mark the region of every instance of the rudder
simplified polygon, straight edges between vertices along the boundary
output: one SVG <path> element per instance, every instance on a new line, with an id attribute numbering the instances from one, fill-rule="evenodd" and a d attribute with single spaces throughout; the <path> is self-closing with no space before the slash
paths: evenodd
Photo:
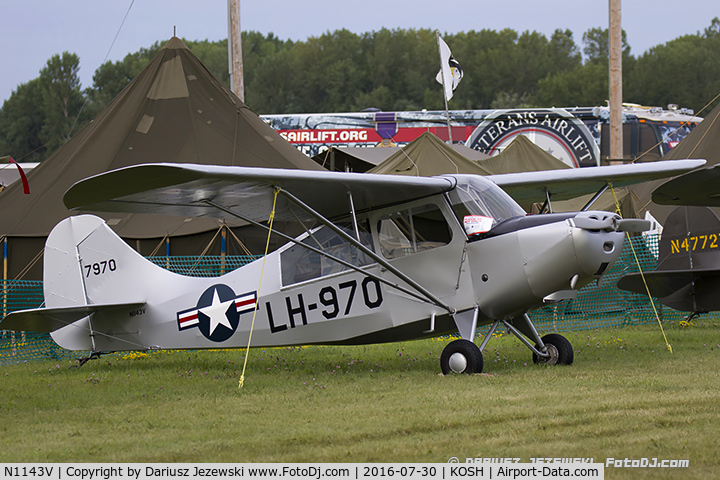
<path id="1" fill-rule="evenodd" d="M 701 270 L 711 268 L 720 268 L 720 220 L 710 208 L 681 206 L 673 210 L 666 220 L 659 246 L 659 257 L 656 271 L 679 270 Z"/>
<path id="2" fill-rule="evenodd" d="M 148 292 L 148 287 L 176 275 L 157 266 L 140 255 L 115 234 L 101 218 L 91 215 L 80 215 L 67 218 L 59 223 L 49 235 L 46 244 L 44 258 L 44 291 L 46 308 L 124 302 L 135 302 L 144 300 Z"/>
<path id="3" fill-rule="evenodd" d="M 116 308 L 130 309 L 146 303 L 149 296 L 179 276 L 154 264 L 143 257 L 123 241 L 101 218 L 91 215 L 80 215 L 65 219 L 53 229 L 46 243 L 44 265 L 44 291 L 47 307 L 69 312 L 84 310 L 77 308 L 84 305 L 94 306 L 87 311 L 107 311 Z M 92 326 L 88 316 L 51 332 L 52 339 L 61 346 L 71 350 L 95 350 Z M 117 348 L 128 349 L 121 341 Z"/>

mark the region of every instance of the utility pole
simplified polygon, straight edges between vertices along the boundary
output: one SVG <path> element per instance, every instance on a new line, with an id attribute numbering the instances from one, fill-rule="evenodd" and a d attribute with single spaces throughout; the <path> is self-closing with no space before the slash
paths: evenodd
<path id="1" fill-rule="evenodd" d="M 621 0 L 609 0 L 609 97 L 610 119 L 610 160 L 619 160 L 623 159 L 623 135 L 622 112 L 622 37 L 621 14 Z"/>
<path id="2" fill-rule="evenodd" d="M 228 0 L 228 46 L 229 68 L 231 88 L 233 92 L 241 101 L 245 102 L 244 93 L 244 85 L 242 55 L 240 19 L 240 0 Z"/>

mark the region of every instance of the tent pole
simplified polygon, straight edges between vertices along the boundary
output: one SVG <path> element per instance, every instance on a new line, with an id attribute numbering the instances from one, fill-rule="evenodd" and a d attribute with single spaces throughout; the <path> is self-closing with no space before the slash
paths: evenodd
<path id="1" fill-rule="evenodd" d="M 3 317 L 7 315 L 7 306 L 8 298 L 7 300 L 8 292 L 7 288 L 8 268 L 8 247 L 7 236 L 3 236 L 3 287 L 2 291 L 3 301 L 3 308 L 2 315 Z"/>
<path id="2" fill-rule="evenodd" d="M 168 270 L 170 269 L 170 237 L 166 235 L 165 240 L 166 261 L 166 265 Z"/>
<path id="3" fill-rule="evenodd" d="M 226 265 L 226 259 L 227 237 L 227 226 L 225 222 L 223 222 L 221 233 L 221 275 L 225 273 Z"/>

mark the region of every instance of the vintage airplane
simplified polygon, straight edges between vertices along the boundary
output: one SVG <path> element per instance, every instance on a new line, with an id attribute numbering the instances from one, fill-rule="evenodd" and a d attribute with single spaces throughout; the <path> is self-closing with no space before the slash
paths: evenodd
<path id="1" fill-rule="evenodd" d="M 423 178 L 402 176 L 173 164 L 150 164 L 127 167 L 85 179 L 69 189 L 63 200 L 70 209 L 238 218 L 263 229 L 272 211 L 276 220 L 294 220 L 305 226 L 305 233 L 295 239 L 282 234 L 290 243 L 263 258 L 217 278 L 188 278 L 153 265 L 127 245 L 98 216 L 80 215 L 61 221 L 49 235 L 44 254 L 44 308 L 14 312 L 0 322 L 0 329 L 48 332 L 64 349 L 92 351 L 91 356 L 104 352 L 151 349 L 243 348 L 252 334 L 252 346 L 378 343 L 436 336 L 459 331 L 462 338 L 448 343 L 441 355 L 442 372 L 474 373 L 483 371 L 482 351 L 499 325 L 515 335 L 533 352 L 534 362 L 550 364 L 572 364 L 572 345 L 560 334 L 539 335 L 526 313 L 546 303 L 573 297 L 581 287 L 601 277 L 619 256 L 625 232 L 645 230 L 649 222 L 633 219 L 624 220 L 612 212 L 592 211 L 528 216 L 501 186 L 521 197 L 536 191 L 548 200 L 554 190 L 560 200 L 571 193 L 563 186 L 578 182 L 594 189 L 611 181 L 619 185 L 679 174 L 702 165 L 705 160 L 685 160 L 647 164 L 491 176 L 457 175 Z M 473 342 L 479 325 L 492 325 L 479 347 Z"/>
<path id="2" fill-rule="evenodd" d="M 618 288 L 658 298 L 661 303 L 677 310 L 691 312 L 688 319 L 702 313 L 720 310 L 720 241 L 720 219 L 709 206 L 720 207 L 720 188 L 718 181 L 720 174 L 720 166 L 712 165 L 678 176 L 662 184 L 652 192 L 652 201 L 660 205 L 681 205 L 668 215 L 659 244 L 658 263 L 654 272 L 627 274 L 618 281 Z"/>
<path id="3" fill-rule="evenodd" d="M 617 284 L 618 288 L 640 294 L 656 297 L 665 305 L 677 310 L 691 312 L 690 319 L 697 314 L 720 310 L 720 241 L 720 220 L 709 207 L 684 206 L 675 208 L 667 218 L 659 244 L 658 263 L 656 269 L 651 272 L 627 274 L 620 278 Z"/>

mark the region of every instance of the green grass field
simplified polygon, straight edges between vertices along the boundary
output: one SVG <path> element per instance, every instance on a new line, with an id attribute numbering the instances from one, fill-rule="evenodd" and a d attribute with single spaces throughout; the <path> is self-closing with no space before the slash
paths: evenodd
<path id="1" fill-rule="evenodd" d="M 717 442 L 720 432 L 720 320 L 700 317 L 687 327 L 672 324 L 664 326 L 674 353 L 669 354 L 658 326 L 566 332 L 575 350 L 575 364 L 563 368 L 533 365 L 530 352 L 509 334 L 492 340 L 485 351 L 485 374 L 440 376 L 439 356 L 447 340 L 439 339 L 373 346 L 251 349 L 244 388 L 237 388 L 245 350 L 167 352 L 107 356 L 75 369 L 71 363 L 40 362 L 0 367 L 0 462 L 445 462 L 451 457 L 518 457 L 528 463 L 531 457 L 591 457 L 604 464 L 606 458 L 689 459 L 689 469 L 607 469 L 605 478 L 717 478 L 720 472 Z"/>

